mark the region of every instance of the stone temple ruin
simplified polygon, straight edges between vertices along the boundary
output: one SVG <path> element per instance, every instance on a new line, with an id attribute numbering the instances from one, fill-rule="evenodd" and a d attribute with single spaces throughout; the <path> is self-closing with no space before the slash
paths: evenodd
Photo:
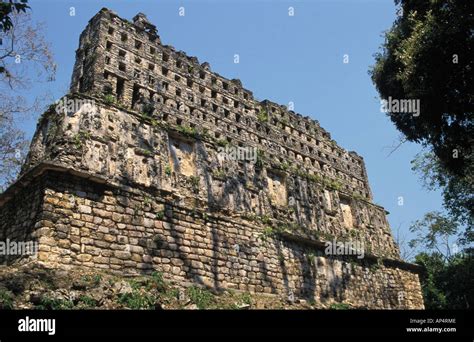
<path id="1" fill-rule="evenodd" d="M 418 267 L 401 260 L 383 208 L 373 203 L 363 158 L 338 146 L 317 122 L 267 100 L 260 102 L 236 79 L 229 80 L 210 70 L 209 65 L 161 43 L 156 27 L 140 12 L 130 23 L 108 9 L 103 9 L 90 20 L 81 35 L 69 94 L 42 114 L 19 179 L 0 196 L 0 237 L 2 241 L 38 241 L 39 252 L 27 257 L 0 256 L 2 263 L 37 262 L 60 267 L 92 267 L 129 275 L 162 271 L 165 278 L 181 283 L 282 296 L 290 301 L 303 299 L 319 303 L 350 303 L 356 307 L 379 308 L 423 308 Z M 355 240 L 362 243 L 364 255 L 327 255 L 326 241 L 347 243 Z M 246 151 L 249 158 L 231 158 L 240 151 Z"/>

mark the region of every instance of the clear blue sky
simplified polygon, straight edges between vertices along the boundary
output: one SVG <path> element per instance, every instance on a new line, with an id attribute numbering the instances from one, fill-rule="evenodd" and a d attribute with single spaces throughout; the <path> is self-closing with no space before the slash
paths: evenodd
<path id="1" fill-rule="evenodd" d="M 389 156 L 390 146 L 394 145 L 399 134 L 387 117 L 380 112 L 380 101 L 368 74 L 369 66 L 373 64 L 373 56 L 383 40 L 381 34 L 394 22 L 396 9 L 392 0 L 286 1 L 158 1 L 109 1 L 87 0 L 74 1 L 46 0 L 30 0 L 34 19 L 46 22 L 48 39 L 51 43 L 58 66 L 57 80 L 53 83 L 47 83 L 56 98 L 62 97 L 68 87 L 79 37 L 89 19 L 103 7 L 113 9 L 119 16 L 130 19 L 138 12 L 144 12 L 157 27 L 163 43 L 172 45 L 192 56 L 197 56 L 200 62 L 208 61 L 212 69 L 227 78 L 237 78 L 260 100 L 267 99 L 283 104 L 293 101 L 297 112 L 317 119 L 339 144 L 348 150 L 354 150 L 364 157 L 375 202 L 385 207 L 391 213 L 388 217 L 393 231 L 401 224 L 405 232 L 411 222 L 422 217 L 425 212 L 442 208 L 440 193 L 424 191 L 417 176 L 410 170 L 410 162 L 420 149 L 418 145 L 407 143 Z M 37 117 L 24 124 L 29 136 L 33 134 Z M 185 7 L 185 17 L 180 17 L 177 11 L 180 6 Z M 240 54 L 240 64 L 234 64 L 234 54 Z M 349 64 L 343 64 L 343 54 L 349 54 Z M 291 5 L 296 13 L 291 18 L 287 12 Z M 398 206 L 398 197 L 403 195 L 404 205 Z M 70 8 L 75 7 L 75 16 L 70 16 Z"/>

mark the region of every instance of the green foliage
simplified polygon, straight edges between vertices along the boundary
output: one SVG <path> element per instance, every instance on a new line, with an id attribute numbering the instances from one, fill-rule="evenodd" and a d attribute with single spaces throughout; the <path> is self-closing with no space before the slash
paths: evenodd
<path id="1" fill-rule="evenodd" d="M 170 165 L 168 165 L 170 164 L 166 165 L 164 171 L 167 176 L 170 176 L 172 173 L 172 169 Z"/>
<path id="2" fill-rule="evenodd" d="M 165 215 L 165 211 L 163 210 L 156 212 L 155 217 L 159 220 L 163 220 L 163 219 Z"/>
<path id="3" fill-rule="evenodd" d="M 154 296 L 142 291 L 135 290 L 129 293 L 119 294 L 118 302 L 128 308 L 133 309 L 152 309 L 155 303 L 155 299 Z"/>
<path id="4" fill-rule="evenodd" d="M 416 238 L 412 239 L 409 244 L 411 248 L 414 248 L 421 245 L 429 250 L 435 250 L 440 253 L 441 253 L 447 258 L 451 257 L 450 244 L 451 243 L 449 238 L 457 233 L 459 229 L 458 225 L 455 221 L 439 212 L 434 211 L 426 214 L 423 219 L 415 221 L 410 227 L 410 231 L 416 234 Z"/>
<path id="5" fill-rule="evenodd" d="M 272 222 L 271 217 L 267 215 L 263 215 L 259 217 L 259 219 L 262 223 L 267 224 L 271 224 Z"/>
<path id="6" fill-rule="evenodd" d="M 194 192 L 198 192 L 199 190 L 200 181 L 200 177 L 198 176 L 190 176 L 188 179 L 192 187 Z"/>
<path id="7" fill-rule="evenodd" d="M 96 274 L 92 275 L 86 275 L 82 276 L 82 280 L 87 283 L 91 285 L 91 286 L 95 286 L 99 285 L 102 279 L 102 276 L 99 274 Z"/>
<path id="8" fill-rule="evenodd" d="M 227 176 L 224 170 L 214 170 L 212 173 L 215 179 L 216 178 L 223 179 Z"/>
<path id="9" fill-rule="evenodd" d="M 13 296 L 11 292 L 4 289 L 0 289 L 0 309 L 3 310 L 9 310 L 13 309 Z"/>
<path id="10" fill-rule="evenodd" d="M 110 105 L 115 103 L 116 101 L 116 99 L 114 95 L 110 94 L 105 94 L 107 95 L 104 95 L 103 99 L 106 104 Z"/>
<path id="11" fill-rule="evenodd" d="M 253 304 L 252 303 L 252 298 L 250 293 L 246 292 L 241 295 L 241 300 L 244 304 L 249 305 Z"/>
<path id="12" fill-rule="evenodd" d="M 199 134 L 195 127 L 181 126 L 177 126 L 176 129 L 178 132 L 186 136 L 194 138 L 198 138 L 199 136 Z"/>
<path id="13" fill-rule="evenodd" d="M 74 307 L 74 303 L 72 301 L 64 299 L 56 298 L 51 298 L 46 296 L 41 298 L 40 303 L 37 307 L 38 309 L 47 310 L 60 310 L 71 309 Z"/>
<path id="14" fill-rule="evenodd" d="M 354 192 L 352 195 L 352 198 L 356 200 L 366 200 L 366 198 L 358 193 Z"/>
<path id="15" fill-rule="evenodd" d="M 425 187 L 429 190 L 442 189 L 443 203 L 452 220 L 457 221 L 460 225 L 464 224 L 466 228 L 461 242 L 466 243 L 474 241 L 474 233 L 472 229 L 474 221 L 474 192 L 472 191 L 474 184 L 474 165 L 471 165 L 468 172 L 463 176 L 457 176 L 450 173 L 443 168 L 439 160 L 433 152 L 429 152 L 419 153 L 412 162 L 412 169 L 418 173 Z"/>
<path id="16" fill-rule="evenodd" d="M 227 139 L 220 139 L 216 141 L 216 143 L 218 146 L 225 147 L 231 144 L 230 143 Z"/>
<path id="17" fill-rule="evenodd" d="M 333 190 L 340 190 L 342 187 L 342 183 L 336 180 L 329 179 L 324 181 L 325 186 Z"/>
<path id="18" fill-rule="evenodd" d="M 268 121 L 269 117 L 267 111 L 264 109 L 260 109 L 259 113 L 257 115 L 257 120 L 261 123 L 269 122 Z"/>
<path id="19" fill-rule="evenodd" d="M 192 302 L 200 309 L 204 309 L 209 308 L 209 307 L 213 302 L 213 295 L 208 290 L 200 288 L 201 287 L 192 286 L 187 289 L 187 293 Z"/>
<path id="20" fill-rule="evenodd" d="M 97 305 L 97 301 L 91 297 L 86 295 L 81 295 L 78 300 L 78 304 L 83 306 L 87 308 L 93 308 Z"/>
<path id="21" fill-rule="evenodd" d="M 306 254 L 307 259 L 309 264 L 314 266 L 315 265 L 316 255 L 314 252 L 310 251 Z"/>
<path id="22" fill-rule="evenodd" d="M 146 206 L 151 205 L 152 201 L 151 197 L 147 195 L 143 196 L 143 204 Z"/>
<path id="23" fill-rule="evenodd" d="M 150 120 L 155 108 L 153 104 L 154 103 L 149 102 L 145 102 L 142 108 L 142 117 L 144 117 L 149 120 Z"/>
<path id="24" fill-rule="evenodd" d="M 415 262 L 423 266 L 426 271 L 420 279 L 422 287 L 424 300 L 426 309 L 468 309 L 473 307 L 474 303 L 474 259 L 472 254 L 472 250 L 466 250 L 465 253 L 459 253 L 446 260 L 442 254 L 436 252 L 432 253 L 420 253 L 415 258 Z"/>
<path id="25" fill-rule="evenodd" d="M 13 25 L 11 18 L 11 15 L 16 12 L 18 13 L 25 12 L 30 8 L 27 3 L 28 0 L 24 0 L 22 1 L 5 1 L 0 3 L 0 30 L 5 33 L 12 29 Z M 0 74 L 4 71 L 0 66 Z"/>
<path id="26" fill-rule="evenodd" d="M 382 99 L 416 99 L 420 101 L 420 115 L 415 116 L 411 113 L 388 113 L 391 120 L 404 135 L 407 140 L 422 144 L 431 149 L 436 156 L 442 169 L 454 176 L 464 176 L 472 173 L 473 155 L 473 101 L 472 82 L 474 75 L 470 54 L 473 48 L 472 27 L 472 0 L 416 1 L 399 0 L 403 13 L 394 23 L 391 29 L 386 33 L 382 51 L 375 55 L 375 64 L 370 72 L 377 89 Z M 454 149 L 459 151 L 458 158 L 453 155 Z"/>
<path id="27" fill-rule="evenodd" d="M 86 131 L 80 130 L 78 133 L 73 136 L 73 141 L 76 148 L 79 149 L 83 146 L 83 142 L 86 140 L 90 139 L 91 137 L 90 133 Z"/>
<path id="28" fill-rule="evenodd" d="M 269 237 L 273 237 L 277 233 L 275 229 L 274 228 L 270 226 L 266 226 L 263 230 L 259 237 L 261 241 L 265 242 L 267 241 Z"/>
<path id="29" fill-rule="evenodd" d="M 256 160 L 255 165 L 257 168 L 262 169 L 264 164 L 265 154 L 265 152 L 263 150 L 259 149 L 257 149 L 257 156 Z"/>
<path id="30" fill-rule="evenodd" d="M 351 309 L 350 305 L 345 303 L 334 303 L 330 305 L 329 309 L 334 310 L 347 310 Z"/>
<path id="31" fill-rule="evenodd" d="M 147 290 L 155 289 L 156 290 L 160 292 L 161 292 L 165 291 L 167 287 L 163 277 L 163 274 L 160 272 L 158 272 L 154 271 L 148 280 L 146 286 Z"/>

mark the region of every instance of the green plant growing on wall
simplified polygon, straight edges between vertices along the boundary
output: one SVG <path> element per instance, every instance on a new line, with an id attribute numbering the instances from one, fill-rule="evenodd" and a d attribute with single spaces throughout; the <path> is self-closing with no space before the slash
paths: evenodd
<path id="1" fill-rule="evenodd" d="M 141 151 L 143 154 L 144 155 L 148 157 L 149 157 L 153 156 L 153 152 L 147 149 L 141 149 Z"/>
<path id="2" fill-rule="evenodd" d="M 369 267 L 369 270 L 374 273 L 375 272 L 376 272 L 382 267 L 383 263 L 381 258 L 377 258 L 376 262 L 372 263 Z"/>
<path id="3" fill-rule="evenodd" d="M 263 215 L 259 217 L 259 220 L 263 223 L 269 225 L 272 223 L 271 217 L 267 215 Z"/>
<path id="4" fill-rule="evenodd" d="M 165 210 L 161 210 L 161 211 L 156 212 L 155 217 L 159 220 L 163 220 L 165 216 Z"/>
<path id="5" fill-rule="evenodd" d="M 147 119 L 149 119 L 151 118 L 155 108 L 153 104 L 148 102 L 149 103 L 145 103 L 142 108 L 143 111 L 141 115 Z"/>
<path id="6" fill-rule="evenodd" d="M 358 193 L 354 192 L 352 194 L 352 198 L 356 200 L 366 200 L 365 197 Z"/>
<path id="7" fill-rule="evenodd" d="M 268 226 L 264 228 L 262 232 L 259 236 L 259 239 L 264 242 L 265 242 L 269 239 L 267 238 L 273 237 L 276 233 L 272 226 Z"/>
<path id="8" fill-rule="evenodd" d="M 261 149 L 257 149 L 257 156 L 256 160 L 255 165 L 257 168 L 262 169 L 264 164 L 265 153 Z"/>
<path id="9" fill-rule="evenodd" d="M 198 192 L 199 190 L 200 181 L 200 177 L 198 176 L 191 176 L 188 178 L 192 188 L 194 192 Z"/>
<path id="10" fill-rule="evenodd" d="M 150 122 L 153 127 L 158 127 L 159 125 L 159 121 L 154 118 L 150 118 Z"/>
<path id="11" fill-rule="evenodd" d="M 143 206 L 140 202 L 138 205 L 137 203 L 134 207 L 134 216 L 137 216 L 139 212 L 139 211 L 143 209 Z"/>
<path id="12" fill-rule="evenodd" d="M 165 166 L 164 171 L 167 176 L 171 176 L 172 172 L 172 169 L 170 165 L 169 164 Z"/>
<path id="13" fill-rule="evenodd" d="M 146 206 L 151 205 L 152 201 L 151 197 L 147 195 L 146 194 L 143 198 L 143 204 Z"/>
<path id="14" fill-rule="evenodd" d="M 177 126 L 176 129 L 178 132 L 186 136 L 194 138 L 197 138 L 199 135 L 196 129 L 197 128 L 185 126 Z"/>
<path id="15" fill-rule="evenodd" d="M 216 143 L 218 146 L 225 147 L 231 144 L 230 143 L 227 139 L 220 139 L 216 141 Z"/>
<path id="16" fill-rule="evenodd" d="M 116 99 L 114 95 L 110 94 L 107 94 L 103 96 L 103 99 L 106 104 L 110 105 L 115 103 L 116 101 Z"/>
<path id="17" fill-rule="evenodd" d="M 280 163 L 277 167 L 282 170 L 285 171 L 289 170 L 290 166 L 289 163 L 285 162 L 281 163 Z"/>
<path id="18" fill-rule="evenodd" d="M 313 266 L 315 266 L 316 262 L 316 254 L 315 256 L 314 252 L 310 251 L 309 253 L 308 251 L 306 258 L 307 256 L 308 263 Z"/>
<path id="19" fill-rule="evenodd" d="M 257 120 L 261 123 L 263 123 L 268 122 L 269 116 L 268 118 L 268 114 L 265 109 L 260 109 L 258 114 L 257 115 Z"/>
<path id="20" fill-rule="evenodd" d="M 227 176 L 224 170 L 214 170 L 212 173 L 214 178 L 224 179 Z"/>
<path id="21" fill-rule="evenodd" d="M 328 187 L 333 190 L 340 190 L 342 187 L 342 183 L 336 180 L 330 180 L 326 183 L 327 187 Z"/>
<path id="22" fill-rule="evenodd" d="M 91 137 L 90 133 L 86 131 L 80 130 L 78 133 L 73 136 L 73 141 L 76 148 L 79 149 L 83 146 L 83 142 L 86 140 L 90 139 Z"/>

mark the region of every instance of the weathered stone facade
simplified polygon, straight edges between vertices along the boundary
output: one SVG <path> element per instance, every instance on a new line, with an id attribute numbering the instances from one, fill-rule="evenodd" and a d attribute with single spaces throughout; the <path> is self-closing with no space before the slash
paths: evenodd
<path id="1" fill-rule="evenodd" d="M 167 278 L 186 283 L 197 283 L 216 288 L 233 288 L 246 291 L 269 293 L 319 302 L 348 302 L 355 306 L 375 308 L 423 308 L 423 303 L 418 276 L 418 268 L 401 260 L 382 207 L 373 203 L 363 159 L 354 152 L 347 152 L 336 144 L 317 122 L 269 101 L 258 102 L 237 80 L 228 80 L 210 71 L 209 65 L 161 43 L 155 27 L 140 13 L 131 23 L 104 9 L 91 19 L 81 36 L 69 94 L 63 100 L 64 107 L 53 106 L 41 117 L 19 180 L 0 197 L 0 235 L 2 239 L 37 239 L 39 246 L 38 261 L 52 264 L 90 266 L 120 273 L 137 274 L 160 270 Z M 363 259 L 348 255 L 328 256 L 325 252 L 325 241 L 362 241 L 365 254 Z M 228 158 L 229 151 L 254 151 L 257 159 Z"/>

